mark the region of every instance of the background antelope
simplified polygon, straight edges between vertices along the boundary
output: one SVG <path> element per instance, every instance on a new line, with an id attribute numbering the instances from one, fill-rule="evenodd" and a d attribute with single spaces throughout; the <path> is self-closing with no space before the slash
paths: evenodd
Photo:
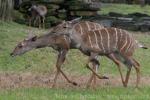
<path id="1" fill-rule="evenodd" d="M 132 57 L 135 49 L 136 47 L 147 48 L 142 45 L 138 45 L 140 44 L 132 37 L 133 36 L 126 31 L 121 29 L 113 28 L 105 28 L 97 30 L 89 31 L 81 37 L 82 36 L 78 36 L 78 31 L 75 30 L 75 26 L 78 24 L 76 23 L 65 22 L 61 24 L 54 28 L 53 33 L 62 34 L 68 34 L 71 40 L 76 46 L 76 48 L 77 48 L 90 57 L 89 61 L 91 61 L 98 55 L 102 55 L 106 56 L 116 63 L 119 69 L 123 85 L 126 87 L 127 85 L 131 69 L 131 68 L 133 65 L 136 70 L 137 76 L 136 86 L 137 88 L 139 83 L 140 77 L 140 66 L 138 62 Z M 121 62 L 125 64 L 127 66 L 128 70 L 126 75 L 126 79 L 124 80 L 122 73 L 120 69 L 121 65 Z M 94 74 L 96 75 L 96 73 L 91 69 Z M 87 67 L 89 63 L 90 62 L 88 62 Z M 122 60 L 123 58 L 123 62 Z M 89 66 L 88 68 L 90 68 Z"/>
<path id="2" fill-rule="evenodd" d="M 34 19 L 34 26 L 36 26 L 38 20 L 39 29 L 41 26 L 41 22 L 42 24 L 43 29 L 45 26 L 44 27 L 45 23 L 45 17 L 47 13 L 47 9 L 46 6 L 42 5 L 32 5 L 31 8 L 28 9 L 29 13 L 29 25 L 30 27 L 32 22 Z"/>

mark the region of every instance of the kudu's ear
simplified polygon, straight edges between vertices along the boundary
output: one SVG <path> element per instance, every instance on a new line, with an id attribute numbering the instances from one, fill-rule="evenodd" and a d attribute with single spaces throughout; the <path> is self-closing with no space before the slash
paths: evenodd
<path id="1" fill-rule="evenodd" d="M 79 18 L 74 19 L 68 22 L 71 24 L 75 24 L 79 22 L 82 18 L 83 17 L 79 17 Z"/>

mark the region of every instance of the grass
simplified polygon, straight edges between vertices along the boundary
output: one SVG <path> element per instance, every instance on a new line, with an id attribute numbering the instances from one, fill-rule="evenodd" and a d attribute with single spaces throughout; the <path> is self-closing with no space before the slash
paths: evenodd
<path id="1" fill-rule="evenodd" d="M 105 15 L 109 13 L 110 12 L 114 12 L 124 14 L 129 14 L 137 12 L 150 15 L 150 10 L 147 9 L 150 9 L 150 6 L 148 5 L 147 5 L 143 7 L 142 7 L 139 5 L 134 5 L 120 4 L 107 4 L 105 5 L 100 9 L 102 10 L 98 12 L 101 14 L 104 14 Z"/>
<path id="2" fill-rule="evenodd" d="M 150 88 L 144 87 L 138 90 L 139 89 L 131 88 L 125 88 L 127 89 L 120 87 L 116 88 L 112 87 L 107 87 L 109 88 L 98 88 L 97 90 L 87 89 L 82 89 L 84 90 L 78 89 L 57 89 L 39 88 L 28 88 L 24 89 L 8 90 L 4 90 L 0 92 L 0 99 L 3 100 L 99 100 L 97 99 L 106 100 L 149 100 L 150 98 L 150 93 L 149 95 L 150 89 Z"/>
<path id="3" fill-rule="evenodd" d="M 11 22 L 4 22 L 0 21 L 0 72 L 13 72 L 18 73 L 22 72 L 43 73 L 51 73 L 55 68 L 54 66 L 56 61 L 57 53 L 57 52 L 49 48 L 45 48 L 37 50 L 33 50 L 21 56 L 19 56 L 15 58 L 10 57 L 10 53 L 18 42 L 24 39 L 31 30 L 37 35 L 45 33 L 48 30 L 39 30 L 34 28 L 30 28 L 26 26 Z M 37 88 L 24 88 L 16 89 L 0 90 L 0 100 L 71 100 L 93 100 L 97 99 L 126 100 L 146 100 L 150 98 L 149 91 L 150 93 L 150 87 L 146 86 L 145 87 L 141 87 L 140 90 L 135 89 L 131 87 L 124 89 L 126 88 L 120 87 L 112 87 L 100 88 L 99 86 L 97 90 L 83 89 L 63 89 Z M 87 57 L 86 57 L 81 53 L 77 50 L 71 50 L 67 57 L 68 61 L 69 62 L 64 64 L 63 70 L 74 75 L 76 74 L 81 75 L 89 74 L 89 72 L 84 66 L 87 60 Z M 143 75 L 149 76 L 150 70 L 149 65 L 150 67 L 150 49 L 146 50 L 140 49 L 138 49 L 135 54 L 135 58 L 140 62 L 142 67 L 141 68 L 143 76 L 145 76 Z M 102 57 L 101 60 L 101 66 L 98 72 L 102 72 L 104 74 L 108 74 L 117 76 L 120 74 L 119 73 L 115 64 L 111 61 L 104 57 Z M 137 40 L 138 40 L 149 47 L 150 47 L 150 35 L 148 35 L 136 34 L 135 36 Z M 127 69 L 124 66 L 123 70 Z M 136 72 L 132 72 L 132 74 L 134 73 Z"/>

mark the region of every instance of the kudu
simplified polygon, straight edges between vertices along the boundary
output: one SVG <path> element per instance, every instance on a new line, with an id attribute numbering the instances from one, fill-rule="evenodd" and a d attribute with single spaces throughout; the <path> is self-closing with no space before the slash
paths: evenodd
<path id="1" fill-rule="evenodd" d="M 69 49 L 73 49 L 77 47 L 72 44 L 75 44 L 70 42 L 72 41 L 67 41 L 67 39 L 66 39 L 64 35 L 64 37 L 60 36 L 59 38 L 58 36 L 57 43 L 52 45 L 53 48 L 59 52 L 56 65 L 57 69 L 57 72 L 55 76 L 54 81 L 53 87 L 55 86 L 56 82 L 59 72 L 61 72 L 65 78 L 66 78 L 69 83 L 76 84 L 72 82 L 71 82 L 62 71 L 59 71 L 62 64 L 64 63 L 65 57 Z M 34 48 L 36 47 L 35 46 L 32 45 L 35 43 L 35 38 L 37 43 L 38 41 L 39 43 L 35 45 L 38 45 L 36 48 L 42 47 L 40 46 L 41 45 L 42 45 L 44 41 L 52 40 L 51 39 L 51 37 L 56 37 L 54 36 L 44 35 L 40 37 L 37 40 L 37 37 L 30 34 L 32 36 L 30 36 L 26 39 L 17 45 L 17 46 L 11 55 L 13 56 L 22 54 Z M 77 31 L 80 31 L 82 35 L 82 33 L 86 33 L 86 31 L 89 31 L 85 28 L 90 27 L 91 30 L 103 28 L 103 26 L 99 24 L 92 22 L 87 21 L 83 21 L 75 28 L 79 28 L 81 29 Z M 107 79 L 107 77 L 103 76 L 96 76 L 100 79 Z M 49 46 L 51 45 L 47 42 L 45 42 L 45 46 L 42 46 L 43 47 L 48 46 Z M 98 64 L 96 66 L 100 65 L 98 61 L 92 61 L 93 63 L 97 62 Z M 71 21 L 74 22 L 79 21 L 76 19 L 74 20 Z M 66 46 L 65 44 L 64 46 L 65 42 L 69 43 Z M 56 29 L 56 27 L 53 27 L 52 30 Z M 91 76 L 95 77 L 94 75 Z M 52 41 L 54 40 L 53 38 Z M 91 78 L 90 80 L 92 81 Z M 40 42 L 41 40 L 41 44 Z"/>
<path id="2" fill-rule="evenodd" d="M 19 43 L 11 54 L 13 56 L 20 55 L 35 48 L 49 47 L 51 47 L 58 51 L 59 52 L 56 65 L 57 69 L 57 72 L 54 79 L 54 83 L 53 86 L 55 86 L 56 81 L 59 74 L 60 72 L 65 77 L 68 82 L 73 84 L 76 85 L 76 83 L 69 80 L 66 75 L 65 75 L 61 69 L 61 65 L 62 65 L 65 59 L 67 53 L 69 49 L 73 49 L 76 48 L 76 44 L 75 46 L 74 43 L 70 41 L 71 40 L 67 37 L 69 36 L 56 34 L 48 33 L 50 34 L 43 35 L 39 37 L 35 36 L 30 37 L 26 39 Z M 82 29 L 80 30 L 80 34 L 85 33 L 87 31 L 85 27 L 90 27 L 88 28 L 95 29 L 101 28 L 104 26 L 99 25 L 99 24 L 87 21 L 81 21 L 83 22 L 79 22 L 81 23 L 75 27 L 78 29 L 78 28 Z M 95 66 L 97 66 L 100 64 L 99 63 L 95 57 L 95 60 L 91 61 L 92 62 L 94 63 L 92 64 L 98 63 L 98 65 Z M 98 78 L 103 79 L 107 79 L 107 77 L 103 76 L 101 76 L 97 75 Z M 51 30 L 55 30 L 56 29 L 55 27 Z M 71 21 L 73 22 L 77 21 L 75 20 Z M 87 25 L 89 26 L 86 26 Z"/>
<path id="3" fill-rule="evenodd" d="M 41 22 L 42 24 L 43 29 L 45 26 L 45 17 L 47 13 L 47 9 L 46 6 L 42 5 L 33 5 L 28 9 L 29 13 L 29 25 L 30 27 L 33 20 L 35 21 L 33 22 L 35 27 L 38 20 L 39 29 L 40 27 L 41 29 Z"/>
<path id="4" fill-rule="evenodd" d="M 90 31 L 88 31 L 81 36 L 79 35 L 77 30 L 75 30 L 75 27 L 77 24 L 78 23 L 64 22 L 54 28 L 52 32 L 52 33 L 59 34 L 64 34 L 69 36 L 71 40 L 72 44 L 73 42 L 76 48 L 77 48 L 85 54 L 89 56 L 90 56 L 87 66 L 96 76 L 98 74 L 88 66 L 90 61 L 96 60 L 95 59 L 95 57 L 99 55 L 108 57 L 110 59 L 117 64 L 121 77 L 123 85 L 126 87 L 129 79 L 130 73 L 132 67 L 133 65 L 135 69 L 137 74 L 136 86 L 137 88 L 140 80 L 140 64 L 132 57 L 135 49 L 138 47 L 140 47 L 145 49 L 147 48 L 137 42 L 138 41 L 134 39 L 130 33 L 124 30 L 116 28 L 106 28 Z M 126 79 L 124 80 L 120 67 L 121 67 L 121 62 L 127 66 L 128 70 L 126 75 Z"/>

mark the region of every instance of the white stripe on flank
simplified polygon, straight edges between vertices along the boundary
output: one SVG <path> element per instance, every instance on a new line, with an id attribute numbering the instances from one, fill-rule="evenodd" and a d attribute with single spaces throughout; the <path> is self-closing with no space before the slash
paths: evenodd
<path id="1" fill-rule="evenodd" d="M 63 36 L 66 43 L 67 41 L 66 36 L 64 35 Z"/>
<path id="2" fill-rule="evenodd" d="M 120 33 L 121 37 L 120 35 L 120 41 L 119 42 L 123 41 L 122 40 L 122 29 L 120 29 Z"/>
<path id="3" fill-rule="evenodd" d="M 103 39 L 100 29 L 99 32 L 101 40 L 101 45 L 104 52 L 105 53 L 106 52 L 104 47 L 103 44 Z"/>
<path id="4" fill-rule="evenodd" d="M 86 24 L 88 28 L 88 32 L 89 31 L 91 30 L 88 22 L 86 20 Z"/>
<path id="5" fill-rule="evenodd" d="M 128 48 L 128 52 L 129 51 L 131 47 L 132 49 L 134 42 L 133 43 L 134 40 L 131 34 L 129 34 L 130 40 L 130 44 Z"/>
<path id="6" fill-rule="evenodd" d="M 129 35 L 130 40 L 127 48 L 126 51 L 127 52 L 131 46 L 132 41 L 130 36 Z"/>
<path id="7" fill-rule="evenodd" d="M 92 41 L 91 40 L 91 36 L 90 38 L 89 33 L 88 35 L 89 40 L 91 47 L 92 48 L 93 48 Z"/>
<path id="8" fill-rule="evenodd" d="M 96 24 L 94 23 L 92 23 L 94 27 L 93 29 L 96 30 Z"/>
<path id="9" fill-rule="evenodd" d="M 83 30 L 81 25 L 79 24 L 81 35 L 83 35 Z"/>
<path id="10" fill-rule="evenodd" d="M 110 38 L 108 30 L 105 28 L 106 34 L 107 32 L 108 39 L 107 43 L 108 49 L 109 52 L 110 46 Z"/>
<path id="11" fill-rule="evenodd" d="M 127 44 L 127 33 L 125 36 L 125 42 L 123 46 L 121 47 L 120 51 L 122 51 Z M 125 33 L 126 33 L 126 32 L 125 31 Z"/>
<path id="12" fill-rule="evenodd" d="M 97 34 L 96 35 L 95 31 L 93 31 L 95 36 L 96 44 L 97 48 L 100 49 L 99 44 L 98 46 Z"/>
<path id="13" fill-rule="evenodd" d="M 117 29 L 115 28 L 116 37 L 115 46 L 116 47 L 117 47 L 118 37 Z"/>

